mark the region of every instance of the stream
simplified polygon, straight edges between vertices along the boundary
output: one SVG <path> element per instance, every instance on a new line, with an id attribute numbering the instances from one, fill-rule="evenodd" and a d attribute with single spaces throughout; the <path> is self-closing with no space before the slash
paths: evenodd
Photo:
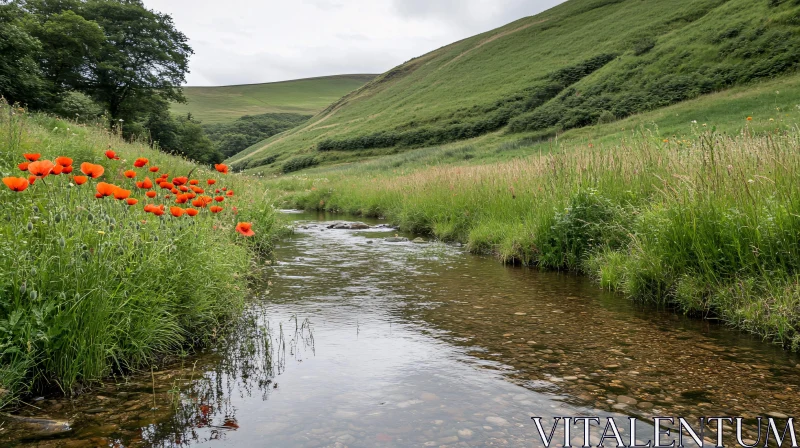
<path id="1" fill-rule="evenodd" d="M 0 432 L 1 446 L 72 447 L 190 446 L 271 447 L 521 447 L 542 446 L 531 417 L 542 416 L 548 432 L 554 416 L 632 416 L 647 420 L 652 416 L 744 416 L 747 437 L 756 440 L 756 416 L 796 416 L 800 407 L 800 366 L 796 355 L 712 322 L 692 319 L 636 303 L 602 290 L 590 279 L 570 274 L 507 266 L 490 257 L 470 255 L 458 246 L 429 241 L 411 242 L 417 235 L 402 234 L 375 220 L 363 229 L 329 229 L 347 218 L 292 212 L 297 232 L 277 245 L 275 263 L 263 266 L 266 279 L 234 331 L 208 352 L 141 374 L 114 378 L 88 393 L 68 398 L 38 397 L 15 412 L 18 416 L 52 419 L 50 426 L 18 419 L 6 420 Z M 645 442 L 652 437 L 652 428 L 642 421 L 642 434 Z M 582 445 L 582 431 L 573 429 L 574 445 Z M 597 430 L 591 442 L 600 442 Z"/>

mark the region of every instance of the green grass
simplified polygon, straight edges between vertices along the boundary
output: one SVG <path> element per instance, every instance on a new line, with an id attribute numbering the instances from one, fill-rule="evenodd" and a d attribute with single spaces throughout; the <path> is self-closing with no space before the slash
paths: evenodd
<path id="1" fill-rule="evenodd" d="M 213 340 L 244 306 L 253 256 L 269 253 L 277 225 L 264 185 L 233 175 L 227 176 L 137 143 L 126 143 L 102 129 L 83 126 L 40 115 L 31 115 L 0 105 L 0 178 L 27 175 L 17 168 L 25 153 L 40 152 L 44 160 L 64 156 L 74 159 L 73 175 L 46 176 L 19 193 L 0 185 L 0 349 L 0 408 L 30 391 L 57 388 L 68 394 L 112 374 L 139 368 Z M 144 168 L 133 168 L 133 159 L 144 157 L 171 177 L 190 175 L 198 180 L 217 179 L 216 187 L 235 191 L 220 203 L 226 210 L 214 216 L 204 207 L 196 217 L 172 217 L 168 209 L 175 201 L 164 197 L 166 191 L 157 187 L 158 197 L 150 199 L 121 173 L 135 169 L 138 178 L 155 177 Z M 130 190 L 139 203 L 131 206 L 110 197 L 95 199 L 95 185 L 102 180 Z M 102 177 L 77 186 L 73 178 L 82 162 L 101 163 L 106 170 Z M 247 239 L 232 230 L 237 221 L 251 221 L 256 235 Z M 168 212 L 160 217 L 143 212 L 143 203 L 166 203 Z M 103 153 L 111 147 L 121 159 L 111 161 Z"/>
<path id="2" fill-rule="evenodd" d="M 190 113 L 197 119 L 206 124 L 229 122 L 246 115 L 256 115 L 268 113 L 293 113 L 303 115 L 313 115 L 348 93 L 359 88 L 372 79 L 376 75 L 340 75 L 270 83 L 213 87 L 183 87 L 187 103 L 174 103 L 171 108 L 172 112 L 183 115 Z"/>
<path id="3" fill-rule="evenodd" d="M 281 205 L 389 218 L 404 230 L 427 233 L 443 240 L 462 241 L 473 252 L 493 254 L 505 262 L 582 272 L 596 278 L 601 285 L 633 298 L 705 317 L 717 317 L 734 326 L 795 349 L 800 348 L 800 245 L 796 236 L 800 230 L 800 200 L 796 194 L 800 163 L 800 130 L 795 121 L 741 120 L 739 133 L 713 132 L 714 123 L 684 126 L 679 140 L 649 132 L 628 131 L 621 139 L 593 143 L 560 143 L 539 155 L 488 164 L 446 164 L 423 166 L 419 161 L 462 157 L 470 149 L 423 149 L 338 168 L 318 168 L 272 179 L 267 183 L 284 194 Z M 394 170 L 387 162 L 407 159 Z M 410 154 L 422 154 L 419 160 L 410 160 Z"/>
<path id="4" fill-rule="evenodd" d="M 412 60 L 393 69 L 328 107 L 305 125 L 258 143 L 228 160 L 237 167 L 248 169 L 267 164 L 266 172 L 278 172 L 284 162 L 298 155 L 317 154 L 321 165 L 442 144 L 495 133 L 523 136 L 551 137 L 576 128 L 620 119 L 740 86 L 752 87 L 776 77 L 794 78 L 800 49 L 799 6 L 795 1 L 747 0 L 570 0 L 543 13 L 452 44 Z M 716 114 L 733 115 L 721 106 L 705 104 L 709 121 L 724 122 Z"/>

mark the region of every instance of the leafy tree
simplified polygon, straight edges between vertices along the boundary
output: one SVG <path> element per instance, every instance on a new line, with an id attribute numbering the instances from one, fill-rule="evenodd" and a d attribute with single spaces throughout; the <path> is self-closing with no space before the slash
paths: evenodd
<path id="1" fill-rule="evenodd" d="M 0 4 L 0 56 L 0 94 L 12 103 L 18 102 L 33 106 L 41 105 L 37 99 L 43 86 L 40 69 L 37 60 L 37 55 L 41 48 L 40 43 L 26 32 L 16 21 L 24 13 L 15 4 Z"/>

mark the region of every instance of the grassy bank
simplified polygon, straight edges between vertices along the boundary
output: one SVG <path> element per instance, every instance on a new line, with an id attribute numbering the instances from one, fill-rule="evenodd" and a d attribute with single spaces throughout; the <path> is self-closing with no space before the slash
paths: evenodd
<path id="1" fill-rule="evenodd" d="M 381 168 L 378 160 L 335 171 L 272 179 L 274 188 L 284 190 L 286 204 L 307 208 L 386 217 L 405 229 L 466 243 L 472 252 L 494 253 L 503 261 L 548 268 L 576 270 L 596 277 L 602 286 L 622 292 L 632 298 L 675 307 L 684 312 L 715 318 L 796 349 L 800 348 L 800 275 L 800 196 L 797 192 L 800 169 L 800 135 L 797 128 L 755 134 L 748 120 L 741 132 L 728 137 L 696 124 L 690 132 L 693 136 L 675 140 L 644 132 L 632 133 L 616 142 L 566 147 L 555 145 L 549 153 L 491 165 L 438 166 L 397 173 Z"/>
<path id="2" fill-rule="evenodd" d="M 67 394 L 116 372 L 137 368 L 212 340 L 243 307 L 251 263 L 256 252 L 269 253 L 276 228 L 275 215 L 261 185 L 235 176 L 225 175 L 138 144 L 125 144 L 116 136 L 99 129 L 80 126 L 0 105 L 0 177 L 10 179 L 0 190 L 0 408 L 26 392 L 58 387 Z M 184 187 L 202 188 L 193 200 L 208 196 L 212 204 L 175 203 L 181 176 L 187 176 Z M 41 159 L 71 166 L 72 173 L 50 171 L 40 163 L 20 167 L 29 153 L 38 153 Z M 83 178 L 83 162 L 103 167 L 98 178 Z M 234 231 L 239 222 L 250 222 L 255 235 L 248 237 Z M 173 183 L 159 187 L 156 178 L 164 173 Z M 149 159 L 140 168 L 134 165 L 137 158 Z M 148 177 L 155 186 L 136 185 Z M 98 198 L 94 195 L 107 189 L 111 196 Z M 222 206 L 222 210 L 212 214 L 208 205 Z M 160 205 L 165 208 L 148 213 L 144 210 Z"/>

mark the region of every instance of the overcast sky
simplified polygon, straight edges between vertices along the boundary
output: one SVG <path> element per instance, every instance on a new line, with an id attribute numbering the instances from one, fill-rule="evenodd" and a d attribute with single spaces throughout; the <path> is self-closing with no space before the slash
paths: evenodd
<path id="1" fill-rule="evenodd" d="M 148 8 L 172 15 L 178 28 L 188 36 L 195 53 L 191 60 L 187 85 L 224 85 L 267 82 L 337 74 L 368 73 L 381 73 L 407 60 L 453 42 L 545 10 L 565 0 L 207 0 L 143 0 Z"/>

